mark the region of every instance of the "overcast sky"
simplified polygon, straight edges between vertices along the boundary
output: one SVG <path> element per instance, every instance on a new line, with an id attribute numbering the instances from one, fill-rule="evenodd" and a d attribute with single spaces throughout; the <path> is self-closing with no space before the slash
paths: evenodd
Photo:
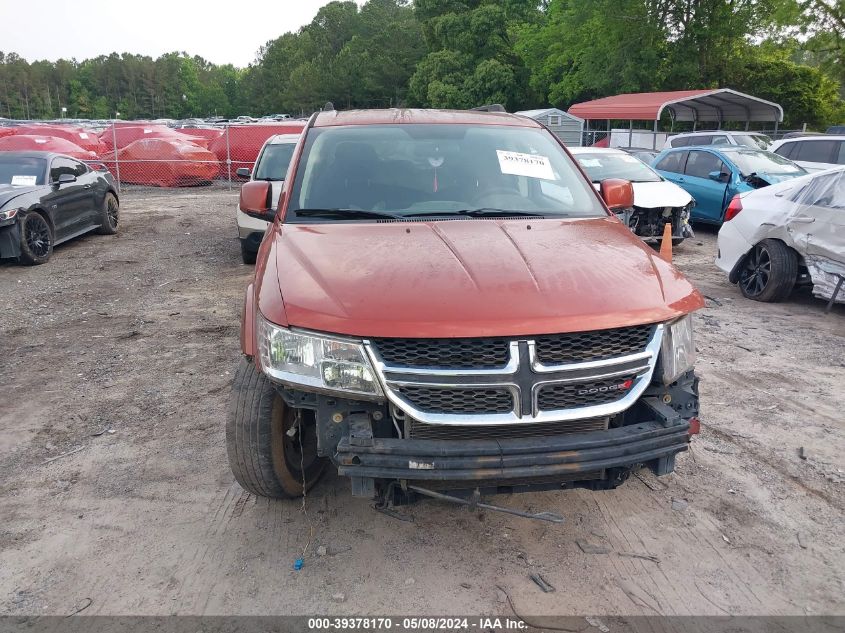
<path id="1" fill-rule="evenodd" d="M 127 52 L 155 57 L 167 52 L 181 51 L 200 56 L 217 64 L 231 63 L 241 67 L 253 62 L 259 47 L 287 31 L 295 30 L 312 20 L 320 6 L 327 4 L 329 0 L 251 0 L 239 2 L 234 0 L 146 0 L 130 3 L 125 0 L 84 0 L 80 2 L 53 0 L 26 3 L 19 0 L 0 0 L 0 24 L 6 25 L 0 38 L 0 50 L 6 53 L 15 52 L 29 61 L 44 59 L 54 61 L 60 58 L 80 60 L 114 52 Z"/>

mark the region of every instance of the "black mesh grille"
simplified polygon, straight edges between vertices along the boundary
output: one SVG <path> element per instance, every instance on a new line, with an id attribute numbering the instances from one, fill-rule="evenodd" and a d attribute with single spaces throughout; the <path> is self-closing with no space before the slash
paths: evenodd
<path id="1" fill-rule="evenodd" d="M 537 358 L 546 365 L 566 363 L 594 361 L 636 353 L 644 350 L 653 332 L 653 324 L 632 327 L 576 333 L 505 338 L 469 339 L 379 339 L 372 342 L 387 365 L 418 367 L 429 367 L 462 369 L 502 367 L 507 364 L 509 357 L 509 342 L 517 338 L 534 339 L 536 343 Z"/>
<path id="2" fill-rule="evenodd" d="M 469 388 L 451 389 L 407 386 L 400 389 L 399 393 L 418 409 L 424 411 L 433 413 L 476 414 L 506 413 L 512 411 L 514 407 L 512 394 L 508 391 L 503 389 L 489 389 Z"/>
<path id="3" fill-rule="evenodd" d="M 434 439 L 438 440 L 479 439 L 512 439 L 530 437 L 548 437 L 580 432 L 603 430 L 608 429 L 608 417 L 564 422 L 553 422 L 543 423 L 496 425 L 492 426 L 484 425 L 438 425 L 426 424 L 410 419 L 407 427 L 410 439 Z"/>
<path id="4" fill-rule="evenodd" d="M 593 361 L 636 353 L 644 350 L 653 332 L 653 325 L 638 326 L 588 332 L 541 336 L 535 337 L 537 357 L 544 365 Z"/>
<path id="5" fill-rule="evenodd" d="M 509 343 L 508 339 L 379 339 L 375 344 L 383 360 L 388 364 L 392 365 L 418 367 L 479 368 L 501 367 L 507 364 Z"/>
<path id="6" fill-rule="evenodd" d="M 597 405 L 613 402 L 622 398 L 630 389 L 634 376 L 628 377 L 619 377 L 580 383 L 569 383 L 546 386 L 540 390 L 538 397 L 538 406 L 540 410 L 547 411 Z"/>

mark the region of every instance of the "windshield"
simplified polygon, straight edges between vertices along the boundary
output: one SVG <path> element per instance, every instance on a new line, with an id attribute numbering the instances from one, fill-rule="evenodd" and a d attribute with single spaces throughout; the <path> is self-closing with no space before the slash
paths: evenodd
<path id="1" fill-rule="evenodd" d="M 577 153 L 575 157 L 593 182 L 600 182 L 605 179 L 614 178 L 624 179 L 633 182 L 659 182 L 662 178 L 639 159 L 628 154 L 602 153 Z"/>
<path id="2" fill-rule="evenodd" d="M 771 138 L 762 134 L 734 134 L 733 137 L 737 145 L 741 145 L 757 149 L 767 150 L 773 142 Z"/>
<path id="3" fill-rule="evenodd" d="M 46 160 L 39 158 L 0 158 L 0 184 L 22 186 L 28 186 L 43 185 L 46 171 Z"/>
<path id="4" fill-rule="evenodd" d="M 377 126 L 339 126 L 310 129 L 290 199 L 288 221 L 313 221 L 320 217 L 335 220 L 419 216 L 541 215 L 546 216 L 597 217 L 607 215 L 589 185 L 551 134 L 539 128 L 445 124 L 396 124 Z"/>
<path id="5" fill-rule="evenodd" d="M 798 176 L 807 172 L 787 159 L 770 152 L 747 150 L 726 153 L 727 157 L 735 163 L 745 177 L 753 173 L 777 175 L 775 174 Z"/>
<path id="6" fill-rule="evenodd" d="M 255 171 L 254 180 L 260 180 L 279 181 L 285 179 L 289 164 L 292 157 L 295 146 L 295 142 L 290 143 L 274 144 L 267 144 L 258 160 Z"/>

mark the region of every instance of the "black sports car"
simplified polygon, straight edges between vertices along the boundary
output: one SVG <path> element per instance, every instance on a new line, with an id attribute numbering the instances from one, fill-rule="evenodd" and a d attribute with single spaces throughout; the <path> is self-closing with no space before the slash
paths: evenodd
<path id="1" fill-rule="evenodd" d="M 113 179 L 110 172 L 93 170 L 88 165 L 66 156 L 47 152 L 0 152 L 0 258 L 16 258 L 27 264 L 42 264 L 48 260 L 55 245 L 90 231 L 106 234 L 116 234 L 119 220 L 119 203 Z"/>

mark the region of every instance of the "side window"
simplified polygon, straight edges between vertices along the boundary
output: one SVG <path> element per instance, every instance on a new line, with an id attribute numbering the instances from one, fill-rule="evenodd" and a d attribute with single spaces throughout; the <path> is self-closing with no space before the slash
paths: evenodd
<path id="1" fill-rule="evenodd" d="M 676 137 L 671 140 L 670 144 L 672 148 L 687 146 L 689 143 L 689 137 Z"/>
<path id="2" fill-rule="evenodd" d="M 711 144 L 716 145 L 729 145 L 728 137 L 720 135 L 718 136 L 714 136 L 710 137 L 711 139 Z"/>
<path id="3" fill-rule="evenodd" d="M 845 210 L 845 172 L 840 171 L 835 173 L 815 178 L 812 182 L 798 193 L 792 200 L 801 205 Z"/>
<path id="4" fill-rule="evenodd" d="M 785 143 L 776 149 L 774 152 L 784 157 L 788 158 L 792 158 L 796 148 L 797 143 Z"/>
<path id="5" fill-rule="evenodd" d="M 681 151 L 669 153 L 665 156 L 655 165 L 655 169 L 676 173 L 683 173 L 683 159 L 687 152 Z"/>
<path id="6" fill-rule="evenodd" d="M 686 164 L 685 173 L 690 176 L 708 179 L 710 172 L 717 171 L 728 173 L 729 171 L 721 160 L 715 155 L 705 151 L 691 151 Z"/>
<path id="7" fill-rule="evenodd" d="M 50 182 L 57 182 L 59 177 L 63 174 L 69 174 L 77 177 L 77 166 L 82 164 L 68 158 L 57 157 L 53 159 L 50 171 Z"/>
<path id="8" fill-rule="evenodd" d="M 845 141 L 839 141 L 839 148 L 836 163 L 841 165 L 845 165 Z"/>
<path id="9" fill-rule="evenodd" d="M 830 163 L 834 161 L 834 151 L 838 150 L 837 146 L 837 141 L 831 140 L 808 140 L 797 143 L 799 149 L 792 158 L 800 161 Z"/>
<path id="10" fill-rule="evenodd" d="M 85 175 L 89 170 L 88 166 L 83 163 L 76 161 L 71 161 L 75 163 L 75 175 L 78 177 Z"/>
<path id="11" fill-rule="evenodd" d="M 694 136 L 688 137 L 688 145 L 710 145 L 712 142 L 712 137 L 707 135 L 696 135 Z"/>

